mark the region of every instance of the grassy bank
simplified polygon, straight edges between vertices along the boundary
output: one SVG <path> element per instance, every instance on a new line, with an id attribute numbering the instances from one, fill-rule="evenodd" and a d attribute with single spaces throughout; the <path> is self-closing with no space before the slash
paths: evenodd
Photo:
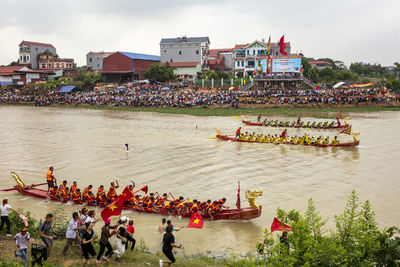
<path id="1" fill-rule="evenodd" d="M 74 105 L 52 105 L 48 107 L 59 108 L 72 108 L 100 110 L 112 110 L 136 112 L 152 112 L 168 114 L 183 114 L 195 116 L 234 116 L 245 115 L 254 116 L 260 114 L 267 116 L 303 117 L 326 118 L 334 118 L 339 111 L 343 111 L 345 113 L 364 113 L 371 112 L 394 111 L 400 111 L 400 106 L 384 106 L 380 105 L 339 107 L 322 107 L 316 108 L 314 107 L 274 106 L 262 108 L 256 107 L 241 108 L 219 107 L 206 107 L 184 108 L 140 107 L 125 107 L 103 106 L 81 105 L 76 106 Z M 14 105 L 31 105 L 29 104 L 11 104 Z"/>
<path id="2" fill-rule="evenodd" d="M 144 243 L 137 242 L 137 245 L 134 251 L 127 250 L 119 263 L 115 261 L 115 255 L 108 264 L 102 262 L 102 266 L 147 266 L 159 266 L 159 259 L 166 259 L 166 257 L 160 252 L 156 254 L 149 253 Z M 48 261 L 49 264 L 45 264 L 45 266 L 82 266 L 82 256 L 80 248 L 72 246 L 68 252 L 67 256 L 63 255 L 62 251 L 66 241 L 62 240 L 63 241 L 55 241 L 51 256 Z M 1 236 L 0 239 L 0 266 L 22 266 L 22 260 L 14 257 L 14 251 L 16 248 L 13 238 Z M 195 257 L 177 257 L 177 262 L 172 266 L 192 266 L 196 267 L 205 266 L 213 266 L 218 267 L 227 266 L 227 262 L 224 260 L 217 260 L 201 256 Z M 94 266 L 94 259 L 90 259 L 88 266 Z M 31 243 L 43 244 L 41 241 L 31 240 Z M 95 244 L 95 249 L 97 253 L 99 249 L 98 244 Z M 28 260 L 31 258 L 30 249 L 28 249 Z"/>

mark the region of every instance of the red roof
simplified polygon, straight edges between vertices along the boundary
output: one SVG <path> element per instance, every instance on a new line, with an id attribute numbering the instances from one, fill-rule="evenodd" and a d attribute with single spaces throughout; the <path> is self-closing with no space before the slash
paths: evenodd
<path id="1" fill-rule="evenodd" d="M 10 75 L 16 71 L 24 67 L 22 66 L 0 66 L 0 75 Z"/>
<path id="2" fill-rule="evenodd" d="M 172 62 L 168 64 L 172 67 L 195 67 L 199 64 L 201 63 L 198 62 Z"/>
<path id="3" fill-rule="evenodd" d="M 308 63 L 312 65 L 320 64 L 329 65 L 333 65 L 329 62 L 325 61 L 321 61 L 317 60 L 318 61 L 309 61 Z"/>
<path id="4" fill-rule="evenodd" d="M 234 50 L 238 49 L 243 48 L 249 44 L 236 44 L 234 48 L 233 47 Z"/>
<path id="5" fill-rule="evenodd" d="M 52 44 L 42 43 L 36 42 L 26 41 L 22 41 L 19 45 L 20 47 L 23 43 L 24 44 L 28 46 L 37 46 L 48 47 L 55 48 Z"/>

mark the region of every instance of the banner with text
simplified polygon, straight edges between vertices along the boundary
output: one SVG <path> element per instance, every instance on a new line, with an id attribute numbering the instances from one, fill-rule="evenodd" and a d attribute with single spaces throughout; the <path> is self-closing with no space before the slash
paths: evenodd
<path id="1" fill-rule="evenodd" d="M 292 58 L 272 58 L 272 72 L 275 73 L 281 73 L 286 72 L 284 73 L 295 72 L 299 72 L 301 68 L 301 57 L 294 57 Z"/>

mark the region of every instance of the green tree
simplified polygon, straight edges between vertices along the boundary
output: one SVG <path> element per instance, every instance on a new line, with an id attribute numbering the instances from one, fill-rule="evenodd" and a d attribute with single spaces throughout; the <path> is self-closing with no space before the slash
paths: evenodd
<path id="1" fill-rule="evenodd" d="M 151 80 L 156 80 L 161 82 L 165 82 L 174 80 L 176 79 L 176 75 L 174 73 L 174 69 L 176 68 L 171 67 L 168 62 L 164 64 L 157 63 L 151 64 L 148 69 L 144 70 L 143 71 L 142 73 L 145 78 Z"/>

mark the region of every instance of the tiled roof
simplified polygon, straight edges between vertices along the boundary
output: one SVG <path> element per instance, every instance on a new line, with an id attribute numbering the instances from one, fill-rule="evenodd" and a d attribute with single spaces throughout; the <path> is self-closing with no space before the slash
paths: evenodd
<path id="1" fill-rule="evenodd" d="M 117 53 L 120 53 L 132 59 L 145 60 L 160 61 L 160 56 L 159 56 L 144 54 L 135 53 L 127 52 L 118 51 Z"/>
<path id="2" fill-rule="evenodd" d="M 26 41 L 22 41 L 19 45 L 20 47 L 23 43 L 24 44 L 28 46 L 37 46 L 48 47 L 55 48 L 52 44 L 42 43 L 36 42 Z"/>
<path id="3" fill-rule="evenodd" d="M 236 44 L 234 48 L 232 49 L 234 50 L 238 49 L 243 48 L 249 44 Z"/>
<path id="4" fill-rule="evenodd" d="M 198 62 L 172 62 L 168 64 L 172 67 L 195 67 L 199 64 L 201 63 Z"/>
<path id="5" fill-rule="evenodd" d="M 210 42 L 208 37 L 186 37 L 185 40 L 186 40 L 185 43 L 193 43 L 206 42 Z M 165 38 L 161 39 L 160 45 L 161 44 L 166 44 L 177 43 L 181 43 L 183 39 L 182 37 L 177 37 L 179 38 Z"/>

